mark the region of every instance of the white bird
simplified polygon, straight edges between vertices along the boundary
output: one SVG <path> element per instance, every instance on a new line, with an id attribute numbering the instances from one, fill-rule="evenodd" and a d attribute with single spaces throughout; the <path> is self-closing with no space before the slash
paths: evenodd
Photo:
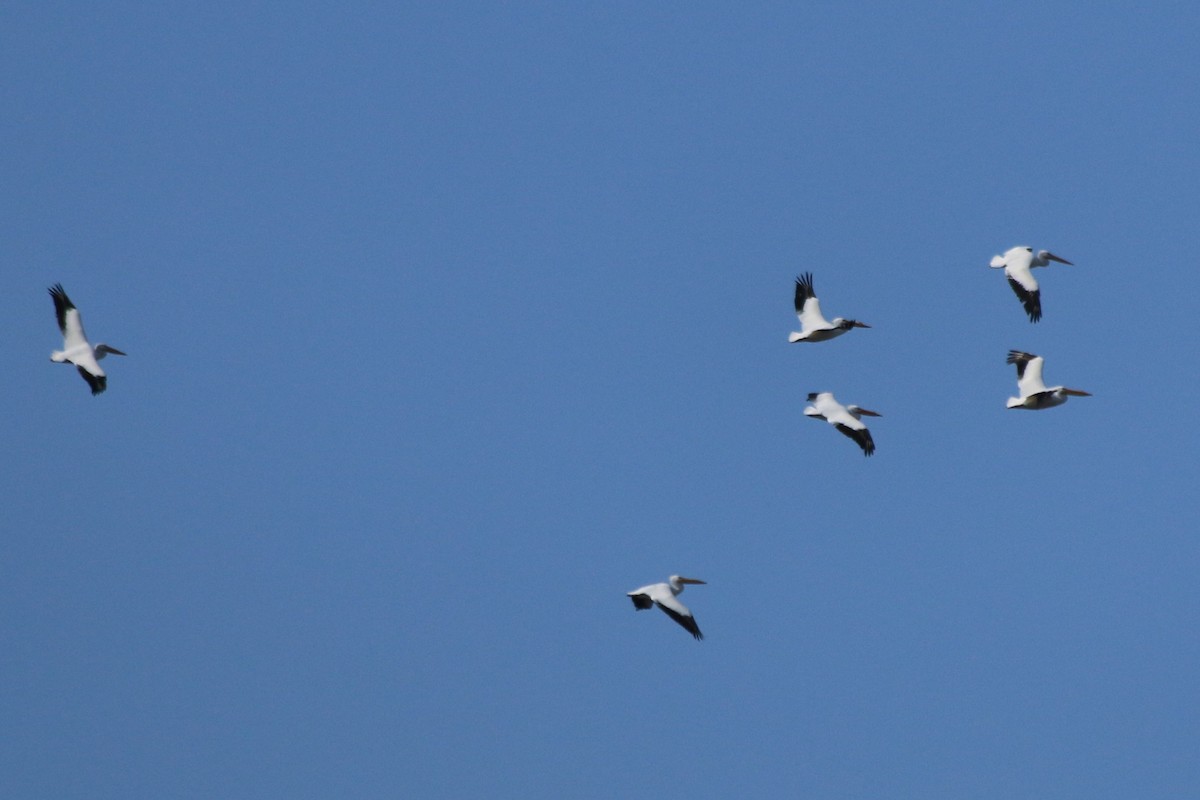
<path id="1" fill-rule="evenodd" d="M 637 610 L 646 610 L 656 605 L 676 622 L 692 634 L 695 639 L 702 640 L 703 636 L 690 610 L 675 597 L 682 592 L 686 584 L 705 584 L 705 581 L 683 577 L 676 575 L 671 575 L 668 582 L 648 585 L 627 593 Z"/>
<path id="2" fill-rule="evenodd" d="M 862 415 L 880 417 L 879 413 L 865 409 L 853 404 L 844 406 L 837 402 L 832 393 L 827 392 L 815 393 L 808 393 L 807 399 L 812 405 L 804 409 L 804 414 L 809 417 L 823 419 L 857 443 L 867 457 L 875 453 L 875 446 L 870 432 L 860 419 Z"/>
<path id="3" fill-rule="evenodd" d="M 1035 255 L 1031 247 L 1019 246 L 1010 249 L 1002 255 L 995 255 L 990 262 L 990 268 L 1003 268 L 1009 283 L 1032 322 L 1038 322 L 1042 316 L 1039 286 L 1032 273 L 1032 269 L 1038 267 L 1047 267 L 1051 261 L 1071 265 L 1072 263 L 1045 250 L 1041 250 Z"/>
<path id="4" fill-rule="evenodd" d="M 127 355 L 121 351 L 102 343 L 92 346 L 88 341 L 82 325 L 80 313 L 66 294 L 61 284 L 57 284 L 48 290 L 53 299 L 59 327 L 63 334 L 64 340 L 63 350 L 51 352 L 51 361 L 58 363 L 71 363 L 76 366 L 80 374 L 90 386 L 93 395 L 97 395 L 106 390 L 107 376 L 97 362 L 108 354 Z"/>
<path id="5" fill-rule="evenodd" d="M 1010 397 L 1006 404 L 1009 409 L 1018 408 L 1037 410 L 1054 407 L 1065 403 L 1070 396 L 1093 396 L 1089 392 L 1058 386 L 1047 388 L 1042 377 L 1044 357 L 1016 350 L 1010 350 L 1005 363 L 1016 365 L 1020 397 Z"/>
<path id="6" fill-rule="evenodd" d="M 836 317 L 831 321 L 826 320 L 820 309 L 819 301 L 814 292 L 811 272 L 796 278 L 795 287 L 794 307 L 802 328 L 801 332 L 792 332 L 789 336 L 789 343 L 804 342 L 822 342 L 844 334 L 854 327 L 867 328 L 872 327 L 856 320 Z"/>

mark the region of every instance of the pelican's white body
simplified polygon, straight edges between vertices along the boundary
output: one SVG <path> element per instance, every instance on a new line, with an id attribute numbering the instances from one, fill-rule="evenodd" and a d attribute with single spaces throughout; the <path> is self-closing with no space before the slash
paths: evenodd
<path id="1" fill-rule="evenodd" d="M 869 328 L 870 326 L 862 322 L 836 317 L 831 321 L 826 319 L 821 311 L 819 300 L 815 295 L 811 272 L 796 278 L 794 306 L 802 331 L 789 333 L 789 342 L 822 342 L 841 336 L 853 328 Z"/>
<path id="2" fill-rule="evenodd" d="M 1032 272 L 1032 268 L 1047 267 L 1052 261 L 1069 265 L 1072 263 L 1045 250 L 1040 250 L 1035 254 L 1030 246 L 1018 246 L 1009 249 L 1002 255 L 993 256 L 989 267 L 996 269 L 1003 268 L 1010 285 L 1032 322 L 1038 322 L 1042 316 L 1039 285 Z"/>
<path id="3" fill-rule="evenodd" d="M 50 359 L 56 363 L 70 363 L 76 366 L 80 374 L 90 386 L 93 396 L 102 393 L 106 387 L 106 374 L 98 362 L 109 354 L 124 355 L 126 354 L 101 342 L 93 347 L 87 339 L 82 323 L 80 314 L 63 289 L 60 283 L 49 290 L 55 305 L 56 314 L 64 342 L 62 350 L 53 350 Z"/>
<path id="4" fill-rule="evenodd" d="M 1007 363 L 1017 364 L 1019 397 L 1011 397 L 1007 400 L 1006 407 L 1012 409 L 1040 410 L 1061 405 L 1067 402 L 1070 396 L 1091 396 L 1088 392 L 1068 388 L 1064 386 L 1046 387 L 1042 376 L 1044 357 L 1018 351 L 1010 351 Z"/>
<path id="5" fill-rule="evenodd" d="M 647 585 L 626 593 L 633 601 L 636 609 L 643 610 L 656 606 L 687 630 L 698 640 L 703 639 L 703 635 L 700 631 L 690 610 L 676 598 L 683 591 L 685 584 L 704 584 L 704 581 L 672 575 L 667 582 Z"/>
<path id="6" fill-rule="evenodd" d="M 808 401 L 812 404 L 804 409 L 804 413 L 807 417 L 822 419 L 826 421 L 840 432 L 852 439 L 861 447 L 865 455 L 870 456 L 876 449 L 867 426 L 861 420 L 862 415 L 881 416 L 876 412 L 861 408 L 856 405 L 841 405 L 830 392 L 809 393 Z"/>

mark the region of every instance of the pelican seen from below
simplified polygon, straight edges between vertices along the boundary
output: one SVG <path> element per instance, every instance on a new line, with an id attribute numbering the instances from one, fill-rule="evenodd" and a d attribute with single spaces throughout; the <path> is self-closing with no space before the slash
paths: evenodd
<path id="1" fill-rule="evenodd" d="M 1018 246 L 1010 249 L 1003 254 L 994 256 L 989 267 L 997 269 L 1003 268 L 1009 284 L 1022 304 L 1031 322 L 1038 322 L 1042 315 L 1039 284 L 1032 274 L 1032 268 L 1046 267 L 1052 262 L 1073 265 L 1072 263 L 1045 250 L 1040 250 L 1035 254 L 1030 246 Z"/>
<path id="2" fill-rule="evenodd" d="M 807 400 L 811 405 L 805 408 L 804 414 L 809 417 L 823 419 L 842 433 L 856 442 L 862 450 L 865 456 L 871 456 L 875 451 L 875 446 L 870 432 L 861 420 L 861 416 L 881 417 L 879 413 L 865 409 L 853 404 L 844 406 L 838 402 L 830 392 L 808 393 Z"/>
<path id="3" fill-rule="evenodd" d="M 840 336 L 854 328 L 867 328 L 872 327 L 857 320 L 835 317 L 832 321 L 826 320 L 821 311 L 819 301 L 814 292 L 811 272 L 796 278 L 794 305 L 802 330 L 789 334 L 789 342 L 823 342 Z"/>
<path id="4" fill-rule="evenodd" d="M 98 362 L 108 354 L 127 355 L 121 351 L 102 343 L 92 346 L 87 339 L 82 325 L 80 313 L 65 292 L 61 284 L 57 284 L 48 290 L 53 300 L 59 327 L 64 337 L 63 350 L 51 352 L 51 360 L 57 363 L 70 363 L 76 366 L 80 374 L 88 384 L 93 395 L 97 395 L 105 391 L 107 380 L 105 373 Z"/>
<path id="5" fill-rule="evenodd" d="M 638 611 L 649 609 L 655 605 L 690 633 L 699 641 L 704 638 L 690 610 L 678 600 L 677 596 L 684 590 L 685 585 L 692 584 L 704 585 L 706 581 L 674 575 L 670 575 L 668 582 L 647 585 L 627 593 Z"/>
<path id="6" fill-rule="evenodd" d="M 1011 409 L 1018 408 L 1032 410 L 1039 410 L 1056 406 L 1066 403 L 1070 396 L 1091 396 L 1090 392 L 1059 386 L 1047 388 L 1042 377 L 1044 357 L 1016 350 L 1010 350 L 1006 360 L 1007 364 L 1015 364 L 1017 371 L 1019 397 L 1010 397 L 1007 402 L 1007 408 Z"/>

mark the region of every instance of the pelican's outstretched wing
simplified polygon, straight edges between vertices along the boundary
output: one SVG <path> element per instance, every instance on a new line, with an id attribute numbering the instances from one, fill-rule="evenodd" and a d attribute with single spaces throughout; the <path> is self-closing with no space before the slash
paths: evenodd
<path id="1" fill-rule="evenodd" d="M 1027 352 L 1010 350 L 1005 363 L 1016 365 L 1018 380 L 1019 394 L 1024 398 L 1047 391 L 1042 375 L 1044 358 Z"/>
<path id="2" fill-rule="evenodd" d="M 1012 271 L 1008 271 L 1008 283 L 1021 303 L 1031 322 L 1036 322 L 1040 321 L 1042 314 L 1040 299 L 1040 290 L 1036 281 L 1030 272 L 1026 270 L 1024 274 L 1014 275 Z"/>
<path id="3" fill-rule="evenodd" d="M 795 286 L 794 307 L 801 324 L 802 330 L 806 333 L 814 329 L 828 326 L 828 322 L 823 316 L 813 285 L 813 278 L 811 273 L 807 273 L 796 278 Z"/>
<path id="4" fill-rule="evenodd" d="M 97 395 L 105 391 L 107 379 L 104 374 L 94 375 L 82 366 L 77 366 L 78 372 L 90 386 L 92 395 Z"/>
<path id="5" fill-rule="evenodd" d="M 839 422 L 835 424 L 836 429 L 848 437 L 854 440 L 860 447 L 866 456 L 871 456 L 875 451 L 875 446 L 871 435 L 868 429 L 864 426 L 856 429 L 847 424 Z"/>
<path id="6" fill-rule="evenodd" d="M 674 597 L 664 597 L 655 602 L 669 616 L 690 633 L 699 641 L 704 638 L 696 622 L 689 609 L 681 603 Z"/>
<path id="7" fill-rule="evenodd" d="M 54 302 L 58 325 L 64 337 L 64 350 L 88 344 L 82 324 L 80 313 L 66 294 L 61 284 L 57 284 L 48 290 Z"/>

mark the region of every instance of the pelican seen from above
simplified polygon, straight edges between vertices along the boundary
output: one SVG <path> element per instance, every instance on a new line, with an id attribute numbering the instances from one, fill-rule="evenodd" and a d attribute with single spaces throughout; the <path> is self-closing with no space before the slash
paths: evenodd
<path id="1" fill-rule="evenodd" d="M 814 292 L 812 274 L 807 273 L 796 278 L 794 305 L 802 330 L 789 334 L 789 342 L 823 342 L 840 336 L 854 328 L 867 328 L 872 327 L 857 320 L 835 317 L 832 321 L 826 320 L 821 311 L 819 301 Z"/>
<path id="2" fill-rule="evenodd" d="M 76 366 L 80 374 L 88 384 L 94 396 L 106 391 L 107 376 L 97 361 L 109 354 L 127 355 L 121 351 L 102 343 L 92 346 L 87 339 L 82 325 L 80 313 L 65 292 L 61 284 L 57 284 L 48 290 L 54 303 L 58 324 L 64 338 L 63 350 L 51 352 L 51 360 L 57 363 L 70 363 Z"/>
<path id="3" fill-rule="evenodd" d="M 997 269 L 1003 268 L 1009 284 L 1022 304 L 1031 321 L 1037 323 L 1042 315 L 1039 284 L 1032 274 L 1032 268 L 1046 267 L 1052 262 L 1073 265 L 1072 263 L 1045 250 L 1040 250 L 1035 254 L 1030 246 L 1018 246 L 1010 249 L 1003 254 L 994 256 L 989 267 Z"/>
<path id="4" fill-rule="evenodd" d="M 1017 408 L 1033 410 L 1039 410 L 1056 406 L 1066 403 L 1070 396 L 1091 396 L 1091 393 L 1062 386 L 1046 387 L 1042 377 L 1044 357 L 1016 350 L 1010 350 L 1006 360 L 1007 364 L 1015 364 L 1017 371 L 1019 397 L 1010 397 L 1007 402 L 1007 408 L 1012 409 Z"/>
<path id="5" fill-rule="evenodd" d="M 865 424 L 861 420 L 861 416 L 881 417 L 879 413 L 865 409 L 853 404 L 844 406 L 838 402 L 830 392 L 813 393 L 807 394 L 807 401 L 812 404 L 804 409 L 804 414 L 809 417 L 823 419 L 842 433 L 856 442 L 863 451 L 865 456 L 871 456 L 875 451 L 875 446 L 871 435 Z"/>
<path id="6" fill-rule="evenodd" d="M 690 633 L 696 640 L 702 640 L 703 636 L 690 610 L 678 600 L 677 596 L 684 590 L 685 585 L 692 584 L 704 585 L 706 581 L 674 575 L 670 575 L 668 582 L 647 585 L 627 593 L 638 611 L 649 609 L 655 605 Z"/>

